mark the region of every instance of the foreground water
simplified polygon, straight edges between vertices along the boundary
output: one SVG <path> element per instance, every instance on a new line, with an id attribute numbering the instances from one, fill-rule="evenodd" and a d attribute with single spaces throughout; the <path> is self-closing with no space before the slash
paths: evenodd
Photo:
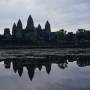
<path id="1" fill-rule="evenodd" d="M 9 58 L 1 59 L 0 64 L 0 90 L 90 90 L 90 57 L 80 56 L 81 57 L 73 56 L 66 57 L 56 56 L 40 57 L 33 57 L 35 56 L 27 58 L 26 57 L 24 58 L 16 57 L 18 58 Z"/>

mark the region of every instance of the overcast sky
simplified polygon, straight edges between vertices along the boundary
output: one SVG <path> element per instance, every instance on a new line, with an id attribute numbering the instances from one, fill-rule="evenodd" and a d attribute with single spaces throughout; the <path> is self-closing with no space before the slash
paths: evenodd
<path id="1" fill-rule="evenodd" d="M 3 29 L 6 27 L 7 29 L 7 27 L 11 28 L 14 22 L 17 22 L 19 18 L 21 19 L 25 29 L 27 19 L 30 14 L 31 14 L 34 20 L 35 24 L 36 27 L 39 23 L 40 23 L 43 28 L 44 28 L 44 23 L 45 25 L 46 20 L 49 20 L 50 23 L 52 28 L 52 31 L 56 31 L 63 28 L 66 30 L 70 31 L 74 31 L 74 32 L 79 28 L 81 28 L 90 29 L 90 0 L 0 0 L 0 33 L 3 33 Z"/>

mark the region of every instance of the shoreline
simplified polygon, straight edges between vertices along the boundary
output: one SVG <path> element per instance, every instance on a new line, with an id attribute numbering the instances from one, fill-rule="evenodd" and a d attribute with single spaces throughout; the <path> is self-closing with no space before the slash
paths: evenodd
<path id="1" fill-rule="evenodd" d="M 3 59 L 8 59 L 6 58 L 11 59 L 18 59 L 16 58 L 21 59 L 27 58 L 28 59 L 34 58 L 38 58 L 41 57 L 39 58 L 43 57 L 41 58 L 46 57 L 90 57 L 90 48 L 83 48 L 85 49 L 81 48 L 62 48 L 64 49 L 59 48 L 55 49 L 49 49 L 51 48 L 47 49 L 1 49 L 0 52 L 0 58 Z"/>

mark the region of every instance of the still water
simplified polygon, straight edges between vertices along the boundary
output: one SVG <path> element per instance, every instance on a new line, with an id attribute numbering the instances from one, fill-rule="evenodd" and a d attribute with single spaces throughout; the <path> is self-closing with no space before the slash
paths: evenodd
<path id="1" fill-rule="evenodd" d="M 26 59 L 28 58 L 19 59 L 21 58 L 9 59 L 4 59 L 0 61 L 0 90 L 90 90 L 90 57 L 61 57 L 49 56 L 45 58 L 41 57 L 33 58 Z"/>

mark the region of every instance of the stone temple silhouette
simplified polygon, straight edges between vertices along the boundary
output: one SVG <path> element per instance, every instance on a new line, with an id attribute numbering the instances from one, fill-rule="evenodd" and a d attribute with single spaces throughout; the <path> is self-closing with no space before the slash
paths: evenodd
<path id="1" fill-rule="evenodd" d="M 18 24 L 14 23 L 10 34 L 10 30 L 9 28 L 5 28 L 4 30 L 4 34 L 2 35 L 0 35 L 0 47 L 3 48 L 1 47 L 5 47 L 9 48 L 9 46 L 12 47 L 16 47 L 16 46 L 20 48 L 21 46 L 25 48 L 26 47 L 52 47 L 52 48 L 55 47 L 55 48 L 60 47 L 90 47 L 90 31 L 88 30 L 82 29 L 78 29 L 76 33 L 70 32 L 65 31 L 67 30 L 61 29 L 59 31 L 53 32 L 51 30 L 51 26 L 49 21 L 47 20 L 45 24 L 45 28 L 42 28 L 40 24 L 39 23 L 37 27 L 35 27 L 33 19 L 31 15 L 28 18 L 26 27 L 24 29 L 23 26 L 22 21 L 19 19 L 17 23 Z"/>

